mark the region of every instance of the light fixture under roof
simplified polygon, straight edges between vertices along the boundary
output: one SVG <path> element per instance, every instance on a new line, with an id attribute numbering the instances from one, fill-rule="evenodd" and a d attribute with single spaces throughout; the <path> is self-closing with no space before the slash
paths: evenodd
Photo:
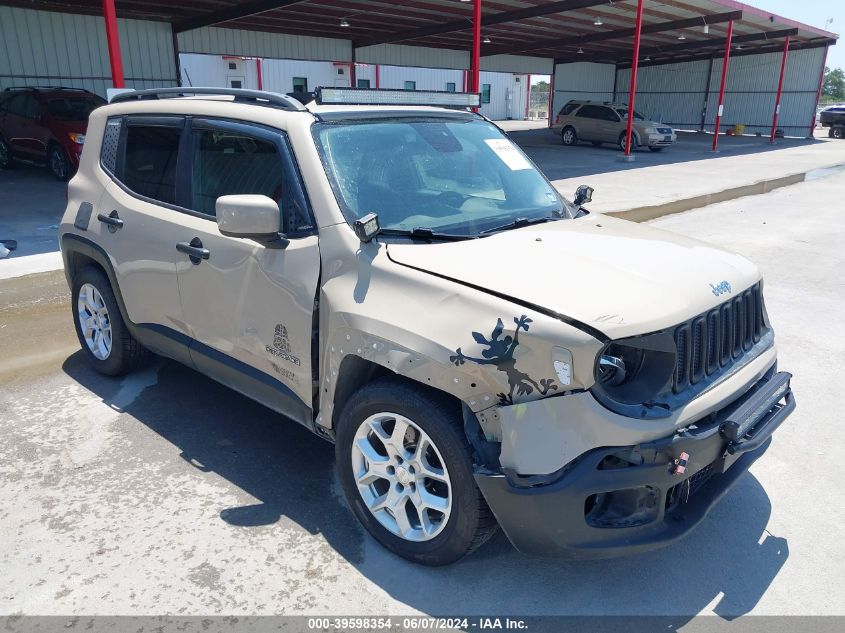
<path id="1" fill-rule="evenodd" d="M 584 52 L 582 48 L 580 46 L 577 51 L 577 54 L 584 54 Z"/>
<path id="2" fill-rule="evenodd" d="M 350 26 L 349 22 L 344 18 L 340 20 L 340 27 L 341 27 L 345 28 Z"/>
<path id="3" fill-rule="evenodd" d="M 603 22 L 600 17 L 597 16 L 595 19 L 593 24 L 596 26 L 600 26 L 603 25 Z"/>
<path id="4" fill-rule="evenodd" d="M 686 39 L 685 35 L 682 33 L 680 33 L 677 37 L 677 39 L 682 41 Z"/>
<path id="5" fill-rule="evenodd" d="M 651 60 L 650 56 L 647 55 L 643 61 L 646 62 L 652 61 Z"/>
<path id="6" fill-rule="evenodd" d="M 488 36 L 484 36 L 483 40 L 481 41 L 486 44 L 492 43 L 491 42 L 491 38 Z"/>

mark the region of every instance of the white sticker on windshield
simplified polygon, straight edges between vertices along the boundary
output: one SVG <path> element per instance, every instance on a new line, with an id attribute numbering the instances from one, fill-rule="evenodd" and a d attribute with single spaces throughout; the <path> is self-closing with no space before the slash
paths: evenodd
<path id="1" fill-rule="evenodd" d="M 517 170 L 530 169 L 532 166 L 521 152 L 507 139 L 486 139 L 485 142 L 506 165 L 512 170 Z"/>

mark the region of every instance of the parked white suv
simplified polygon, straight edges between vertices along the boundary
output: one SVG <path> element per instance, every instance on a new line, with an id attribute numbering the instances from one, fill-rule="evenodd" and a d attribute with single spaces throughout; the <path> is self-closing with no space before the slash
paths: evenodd
<path id="1" fill-rule="evenodd" d="M 481 545 L 500 524 L 516 547 L 525 552 L 588 557 L 640 551 L 673 541 L 691 530 L 769 444 L 770 435 L 794 408 L 788 373 L 776 371 L 776 353 L 757 267 L 734 253 L 659 230 L 587 212 L 590 189 L 580 187 L 574 203 L 564 200 L 508 136 L 465 106 L 478 105 L 478 95 L 326 88 L 308 105 L 282 95 L 242 90 L 179 88 L 125 93 L 91 115 L 79 172 L 70 183 L 60 238 L 80 346 L 96 370 L 112 376 L 131 371 L 153 352 L 189 365 L 334 442 L 340 481 L 353 512 L 374 537 L 397 554 L 426 565 L 449 564 Z"/>

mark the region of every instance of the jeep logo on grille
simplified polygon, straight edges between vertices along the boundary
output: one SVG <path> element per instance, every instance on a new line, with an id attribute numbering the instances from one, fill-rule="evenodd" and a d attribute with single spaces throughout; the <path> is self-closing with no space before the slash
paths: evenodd
<path id="1" fill-rule="evenodd" d="M 722 281 L 716 285 L 710 284 L 713 294 L 718 297 L 723 294 L 732 292 L 731 285 L 726 281 Z"/>

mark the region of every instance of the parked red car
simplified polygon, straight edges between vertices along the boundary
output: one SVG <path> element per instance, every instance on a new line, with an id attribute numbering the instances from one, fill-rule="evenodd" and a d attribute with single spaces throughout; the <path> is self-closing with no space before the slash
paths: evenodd
<path id="1" fill-rule="evenodd" d="M 76 171 L 84 142 L 88 116 L 92 110 L 106 103 L 104 99 L 86 90 L 62 87 L 12 87 L 0 92 L 0 169 L 10 167 L 15 160 L 46 163 L 56 178 L 63 181 L 68 180 Z"/>

